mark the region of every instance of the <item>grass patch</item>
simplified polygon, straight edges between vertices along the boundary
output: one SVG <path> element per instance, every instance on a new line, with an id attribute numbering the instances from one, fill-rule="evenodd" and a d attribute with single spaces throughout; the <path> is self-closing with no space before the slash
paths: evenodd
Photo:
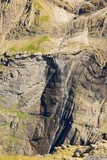
<path id="1" fill-rule="evenodd" d="M 4 112 L 14 114 L 15 112 L 15 115 L 18 111 L 18 105 L 14 105 L 12 109 L 8 108 L 4 108 L 3 106 L 0 106 L 0 110 Z"/>
<path id="2" fill-rule="evenodd" d="M 16 47 L 12 47 L 9 49 L 12 53 L 13 52 L 17 51 Z"/>
<path id="3" fill-rule="evenodd" d="M 49 16 L 44 16 L 40 17 L 40 22 L 48 22 L 49 20 Z"/>
<path id="4" fill-rule="evenodd" d="M 43 8 L 39 2 L 38 0 L 34 0 L 33 2 L 35 10 L 36 9 L 43 9 Z"/>
<path id="5" fill-rule="evenodd" d="M 2 126 L 10 126 L 10 123 L 4 123 L 2 124 L 0 125 Z"/>
<path id="6" fill-rule="evenodd" d="M 42 158 L 39 158 L 26 156 L 0 156 L 0 160 L 8 160 L 6 159 L 11 160 L 38 160 Z M 49 159 L 44 158 L 47 160 Z"/>
<path id="7" fill-rule="evenodd" d="M 13 109 L 5 108 L 2 106 L 0 106 L 0 110 L 6 113 L 13 114 L 14 114 L 18 117 L 28 118 L 30 115 L 26 113 L 24 113 L 18 112 L 18 105 L 14 105 L 14 108 Z M 4 125 L 5 125 L 5 124 L 4 123 Z"/>
<path id="8" fill-rule="evenodd" d="M 7 138 L 9 141 L 9 139 L 16 140 L 20 140 L 20 138 L 16 137 L 12 134 L 6 134 L 8 135 L 4 134 L 2 134 L 1 133 L 0 138 Z"/>
<path id="9" fill-rule="evenodd" d="M 49 42 L 50 40 L 48 36 L 42 36 L 40 37 L 36 40 L 25 46 L 20 49 L 19 50 L 19 51 L 24 52 L 25 51 L 38 52 L 43 52 L 45 51 L 41 50 L 40 45 L 42 42 L 47 41 Z"/>
<path id="10" fill-rule="evenodd" d="M 6 67 L 4 65 L 0 65 L 0 71 L 1 71 Z"/>
<path id="11" fill-rule="evenodd" d="M 11 45 L 11 48 L 9 48 L 8 49 L 9 52 L 11 49 L 12 48 L 14 48 L 15 45 L 15 50 L 13 51 L 18 52 L 23 52 L 27 51 L 29 53 L 30 52 L 34 53 L 39 52 L 44 53 L 49 50 L 49 47 L 47 46 L 44 48 L 42 48 L 42 44 L 40 43 L 45 42 L 49 42 L 50 43 L 51 42 L 51 38 L 46 35 L 42 36 L 38 36 L 33 39 L 29 39 L 24 41 L 25 40 L 22 40 L 18 42 L 16 41 L 13 45 L 12 47 Z M 11 55 L 13 56 L 9 56 L 9 59 L 14 60 L 15 59 L 15 55 Z M 45 17 L 44 19 L 43 17 L 44 20 L 49 19 Z"/>
<path id="12" fill-rule="evenodd" d="M 43 36 L 41 37 L 37 40 L 38 46 L 41 42 L 46 41 L 50 41 L 49 37 L 47 36 Z"/>
<path id="13" fill-rule="evenodd" d="M 15 60 L 15 55 L 12 56 L 8 58 L 11 60 Z"/>
<path id="14" fill-rule="evenodd" d="M 29 114 L 22 113 L 18 113 L 17 116 L 27 118 L 29 117 Z"/>
<path id="15" fill-rule="evenodd" d="M 6 97 L 4 95 L 0 95 L 0 98 L 4 99 Z"/>
<path id="16" fill-rule="evenodd" d="M 25 46 L 19 50 L 23 52 L 25 51 L 28 51 L 39 52 L 40 50 L 41 49 L 34 44 L 30 44 L 26 46 Z"/>

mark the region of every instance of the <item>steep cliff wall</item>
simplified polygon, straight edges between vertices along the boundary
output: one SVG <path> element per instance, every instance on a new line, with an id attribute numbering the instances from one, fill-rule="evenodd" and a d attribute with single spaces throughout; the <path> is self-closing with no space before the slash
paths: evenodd
<path id="1" fill-rule="evenodd" d="M 64 144 L 74 144 L 89 145 L 101 139 L 107 139 L 107 96 L 107 26 L 107 1 L 93 0 L 89 2 L 79 0 L 77 4 L 75 0 L 73 2 L 56 0 L 57 1 L 42 1 L 30 0 L 22 2 L 18 0 L 16 1 L 1 1 L 1 22 L 2 26 L 0 50 L 0 131 L 0 144 L 1 154 L 23 154 L 28 155 L 43 154 L 54 151 L 54 147 Z M 14 2 L 16 9 L 11 12 L 11 8 Z M 4 23 L 2 23 L 2 17 L 5 9 Z M 59 19 L 56 15 L 60 12 L 61 16 Z M 12 17 L 15 17 L 15 25 L 12 21 Z M 10 15 L 10 20 L 8 23 L 9 17 L 8 12 Z M 21 10 L 20 14 L 17 13 Z M 20 9 L 20 3 L 22 4 Z"/>
<path id="2" fill-rule="evenodd" d="M 94 143 L 101 138 L 106 139 L 106 122 L 107 124 L 106 115 L 106 95 L 107 88 L 106 90 L 107 78 L 106 80 L 107 72 L 107 66 L 106 62 L 102 67 L 93 51 L 85 50 L 80 52 L 75 55 L 69 54 L 61 55 L 40 55 L 36 54 L 28 55 L 14 55 L 10 56 L 6 54 L 1 58 L 0 79 L 0 103 L 1 101 L 0 111 L 1 119 L 0 117 L 1 125 L 1 139 L 0 141 L 4 151 L 8 149 L 8 153 L 23 154 L 30 155 L 39 153 L 42 154 L 47 153 L 49 150 L 52 151 L 54 147 L 63 144 L 80 144 L 84 145 Z M 53 137 L 54 133 L 56 135 Z"/>

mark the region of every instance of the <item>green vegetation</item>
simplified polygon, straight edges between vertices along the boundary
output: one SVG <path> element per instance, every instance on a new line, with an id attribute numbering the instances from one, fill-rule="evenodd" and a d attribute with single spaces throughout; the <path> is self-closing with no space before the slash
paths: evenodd
<path id="1" fill-rule="evenodd" d="M 50 41 L 49 37 L 47 36 L 43 36 L 41 37 L 37 40 L 38 46 L 41 42 L 46 41 Z"/>
<path id="2" fill-rule="evenodd" d="M 42 17 L 41 16 L 39 20 L 41 21 L 39 22 L 48 22 L 49 20 L 49 16 L 43 16 Z"/>
<path id="3" fill-rule="evenodd" d="M 17 112 L 17 108 L 15 112 L 15 109 L 11 109 L 5 108 L 2 106 L 0 106 L 0 110 L 8 113 L 16 113 Z"/>
<path id="4" fill-rule="evenodd" d="M 23 52 L 26 51 L 30 51 L 39 52 L 40 51 L 39 47 L 35 46 L 35 44 L 30 44 L 26 46 L 25 46 L 19 50 Z"/>
<path id="5" fill-rule="evenodd" d="M 0 95 L 0 98 L 4 99 L 6 97 L 4 95 Z"/>
<path id="6" fill-rule="evenodd" d="M 29 117 L 29 114 L 22 113 L 18 113 L 17 116 L 27 118 Z"/>
<path id="7" fill-rule="evenodd" d="M 14 52 L 17 51 L 16 47 L 11 47 L 9 50 Z"/>
<path id="8" fill-rule="evenodd" d="M 14 55 L 9 58 L 11 60 L 15 60 L 15 55 Z"/>
<path id="9" fill-rule="evenodd" d="M 69 147 L 64 150 L 60 148 L 59 150 L 58 150 L 53 154 L 52 155 L 40 158 L 35 156 L 29 157 L 31 156 L 20 156 L 22 155 L 16 156 L 0 156 L 0 160 L 8 160 L 6 159 L 11 160 L 48 160 L 63 159 L 69 159 L 70 156 L 70 159 L 77 147 L 78 146 L 72 146 L 70 147 Z M 67 158 L 62 158 L 62 157 L 66 157 Z"/>
<path id="10" fill-rule="evenodd" d="M 10 134 L 6 136 L 11 139 L 16 139 L 14 140 L 19 139 L 19 140 L 21 139 L 16 137 L 12 134 Z"/>
<path id="11" fill-rule="evenodd" d="M 50 40 L 48 36 L 42 36 L 40 37 L 36 40 L 27 45 L 26 45 L 19 50 L 20 51 L 24 52 L 25 51 L 38 52 L 42 52 L 45 53 L 43 52 L 45 51 L 41 50 L 40 45 L 42 42 L 47 41 L 49 42 Z"/>
<path id="12" fill-rule="evenodd" d="M 21 141 L 21 139 L 17 137 L 16 137 L 12 134 L 0 134 L 0 138 L 6 138 L 10 140 L 10 139 L 14 140 L 18 140 Z"/>
<path id="13" fill-rule="evenodd" d="M 39 0 L 35 0 L 33 1 L 34 5 L 34 8 L 37 9 L 43 9 L 43 8 L 39 2 L 41 0 L 37 1 Z"/>
<path id="14" fill-rule="evenodd" d="M 6 159 L 11 160 L 39 160 L 39 158 L 31 157 L 29 157 L 25 156 L 27 157 L 23 156 L 0 156 L 0 160 L 8 160 Z M 44 160 L 45 160 L 45 159 L 44 158 Z M 47 158 L 47 160 L 48 160 L 48 159 Z"/>
<path id="15" fill-rule="evenodd" d="M 15 53 L 20 52 L 26 52 L 27 50 L 27 53 L 34 53 L 38 52 L 45 53 L 48 51 L 49 51 L 49 47 L 48 46 L 44 47 L 44 48 L 43 50 L 42 43 L 45 42 L 51 43 L 51 38 L 47 36 L 49 35 L 43 35 L 45 36 L 36 36 L 35 38 L 33 37 L 32 39 L 28 38 L 30 39 L 23 41 L 25 40 L 22 40 L 18 42 L 17 41 L 14 43 L 12 44 L 14 45 L 9 48 L 8 47 L 8 51 L 9 59 L 14 60 L 16 55 L 14 53 L 14 55 L 11 53 L 15 52 L 13 53 L 17 52 Z M 48 19 L 48 17 L 47 16 L 43 16 L 41 20 L 42 21 L 47 21 Z"/>
<path id="16" fill-rule="evenodd" d="M 2 124 L 0 125 L 2 126 L 10 126 L 10 123 L 4 123 Z"/>
<path id="17" fill-rule="evenodd" d="M 4 65 L 0 65 L 0 71 L 1 71 L 6 67 Z"/>
<path id="18" fill-rule="evenodd" d="M 0 110 L 8 113 L 17 113 L 18 112 L 18 108 L 19 104 L 16 104 L 12 103 L 11 106 L 11 108 L 6 108 L 1 105 L 0 106 Z M 3 99 L 6 97 L 2 95 L 1 94 L 2 98 Z M 9 101 L 6 102 L 9 103 Z"/>
<path id="19" fill-rule="evenodd" d="M 0 110 L 6 113 L 11 114 L 15 114 L 16 117 L 20 117 L 27 118 L 31 115 L 28 114 L 19 112 L 18 109 L 18 104 L 17 104 L 15 105 L 14 105 L 12 109 L 8 108 L 4 108 L 3 106 L 0 106 Z M 3 96 L 3 98 L 4 98 L 4 97 Z"/>

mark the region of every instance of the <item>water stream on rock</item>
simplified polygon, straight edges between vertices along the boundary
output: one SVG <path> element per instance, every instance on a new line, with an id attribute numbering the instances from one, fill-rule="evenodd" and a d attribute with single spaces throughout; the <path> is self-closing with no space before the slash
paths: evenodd
<path id="1" fill-rule="evenodd" d="M 61 109 L 59 115 L 59 119 L 58 126 L 54 134 L 50 143 L 50 147 L 49 148 L 48 153 L 50 153 L 52 147 L 56 136 L 59 131 L 60 127 L 62 123 L 64 110 L 65 110 L 66 104 L 68 97 L 67 87 L 65 85 L 66 77 L 65 73 L 64 68 L 65 67 L 63 63 L 62 65 L 61 59 L 59 59 L 56 57 L 54 57 L 54 63 L 57 65 L 61 72 L 61 98 L 60 103 L 59 101 L 61 108 L 60 106 Z"/>
<path id="2" fill-rule="evenodd" d="M 77 10 L 77 15 L 81 14 L 80 13 L 80 10 L 82 5 L 79 5 L 78 9 Z"/>

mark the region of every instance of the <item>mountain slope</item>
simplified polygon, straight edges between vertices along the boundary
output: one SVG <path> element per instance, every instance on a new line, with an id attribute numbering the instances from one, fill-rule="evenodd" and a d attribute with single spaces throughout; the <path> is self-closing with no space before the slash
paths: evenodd
<path id="1" fill-rule="evenodd" d="M 1 154 L 31 155 L 51 153 L 55 147 L 63 144 L 80 145 L 89 145 L 95 143 L 100 139 L 107 139 L 107 127 L 106 129 L 107 119 L 106 115 L 107 113 L 107 65 L 107 0 L 93 0 L 89 1 L 81 0 L 77 1 L 77 0 L 22 0 L 1 0 L 0 17 L 1 26 L 0 53 L 0 144 Z"/>

